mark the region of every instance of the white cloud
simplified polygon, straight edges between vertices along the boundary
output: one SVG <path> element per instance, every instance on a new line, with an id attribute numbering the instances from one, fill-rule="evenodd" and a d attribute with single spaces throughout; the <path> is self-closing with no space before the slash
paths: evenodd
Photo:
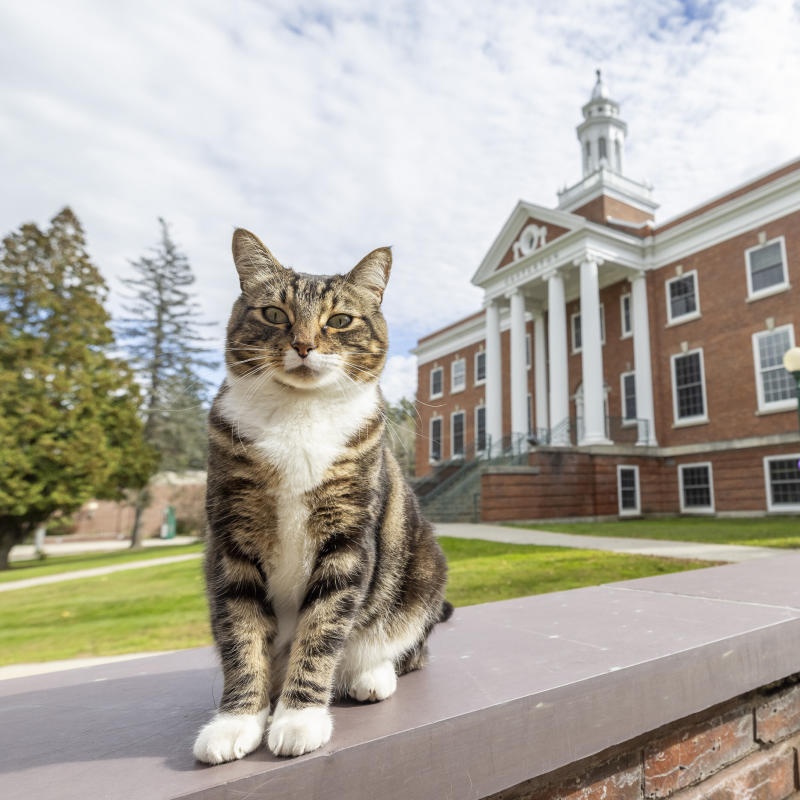
<path id="1" fill-rule="evenodd" d="M 417 364 L 415 356 L 405 355 L 398 355 L 389 357 L 381 379 L 381 387 L 386 400 L 391 403 L 396 403 L 403 398 L 412 399 L 416 396 L 417 382 Z"/>
<path id="2" fill-rule="evenodd" d="M 156 217 L 165 216 L 196 271 L 201 304 L 210 318 L 223 323 L 237 287 L 229 252 L 229 237 L 236 224 L 254 229 L 284 262 L 312 272 L 344 271 L 375 246 L 394 245 L 394 268 L 385 303 L 394 357 L 404 356 L 418 338 L 479 308 L 480 294 L 468 281 L 518 198 L 555 206 L 557 190 L 581 177 L 575 129 L 599 65 L 629 124 L 628 174 L 653 182 L 662 220 L 798 154 L 792 79 L 800 73 L 800 14 L 791 0 L 737 0 L 688 4 L 677 0 L 564 0 L 558 4 L 512 0 L 483 3 L 376 3 L 372 0 L 297 3 L 128 2 L 0 2 L 0 175 L 0 231 L 6 232 L 31 219 L 42 224 L 68 203 L 86 226 L 91 253 L 116 291 L 119 276 L 158 239 Z"/>

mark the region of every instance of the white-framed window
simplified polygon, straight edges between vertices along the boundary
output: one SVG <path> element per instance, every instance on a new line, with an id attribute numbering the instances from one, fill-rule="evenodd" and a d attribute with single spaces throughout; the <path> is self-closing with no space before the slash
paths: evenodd
<path id="1" fill-rule="evenodd" d="M 676 425 L 701 423 L 707 421 L 706 394 L 704 371 L 703 353 L 702 348 L 671 356 L 674 421 Z"/>
<path id="2" fill-rule="evenodd" d="M 767 507 L 769 511 L 800 512 L 800 453 L 764 458 L 764 465 L 767 499 Z"/>
<path id="3" fill-rule="evenodd" d="M 485 452 L 487 448 L 486 417 L 486 410 L 485 406 L 479 406 L 475 408 L 475 442 L 476 452 L 481 453 Z"/>
<path id="4" fill-rule="evenodd" d="M 783 355 L 794 346 L 794 330 L 792 325 L 785 325 L 766 331 L 758 332 L 752 336 L 758 406 L 760 412 L 780 411 L 796 408 L 796 393 L 795 382 L 792 376 L 783 366 Z"/>
<path id="5" fill-rule="evenodd" d="M 479 385 L 485 383 L 486 379 L 486 351 L 480 351 L 475 354 L 475 360 L 474 365 L 475 373 L 475 385 Z"/>
<path id="6" fill-rule="evenodd" d="M 694 270 L 683 274 L 666 282 L 666 293 L 668 324 L 674 324 L 691 320 L 700 316 L 700 308 L 697 277 L 697 272 Z"/>
<path id="7" fill-rule="evenodd" d="M 621 387 L 622 415 L 623 424 L 634 424 L 637 418 L 636 395 L 635 372 L 621 373 L 620 379 Z"/>
<path id="8" fill-rule="evenodd" d="M 434 399 L 442 397 L 443 393 L 443 367 L 435 367 L 430 374 L 430 399 Z"/>
<path id="9" fill-rule="evenodd" d="M 531 342 L 531 335 L 528 333 L 525 338 L 526 348 L 526 368 L 530 370 L 532 361 L 531 355 L 532 351 Z"/>
<path id="10" fill-rule="evenodd" d="M 462 458 L 465 454 L 465 427 L 466 415 L 464 410 L 451 413 L 451 456 L 454 458 Z"/>
<path id="11" fill-rule="evenodd" d="M 679 466 L 680 508 L 682 513 L 713 513 L 715 509 L 714 500 L 712 470 L 711 462 L 684 464 Z"/>
<path id="12" fill-rule="evenodd" d="M 453 393 L 463 391 L 466 387 L 466 360 L 462 358 L 453 361 L 451 365 L 451 392 Z"/>
<path id="13" fill-rule="evenodd" d="M 781 291 L 789 287 L 786 264 L 785 241 L 782 236 L 776 239 L 746 250 L 745 254 L 748 292 L 748 299 L 755 299 Z"/>
<path id="14" fill-rule="evenodd" d="M 572 348 L 573 353 L 579 353 L 582 349 L 582 332 L 581 313 L 577 312 L 571 316 Z M 601 344 L 604 345 L 606 340 L 605 329 L 605 320 L 604 307 L 601 303 L 600 310 Z"/>
<path id="15" fill-rule="evenodd" d="M 430 447 L 429 453 L 430 461 L 434 463 L 441 461 L 442 457 L 442 423 L 443 421 L 441 417 L 433 417 L 430 421 L 430 435 L 429 439 Z"/>
<path id="16" fill-rule="evenodd" d="M 621 295 L 620 302 L 621 332 L 621 338 L 627 338 L 631 337 L 633 333 L 632 312 L 632 306 L 631 293 Z"/>
<path id="17" fill-rule="evenodd" d="M 618 507 L 620 516 L 631 515 L 636 515 L 640 513 L 639 478 L 639 471 L 638 466 L 617 465 Z"/>
<path id="18" fill-rule="evenodd" d="M 527 396 L 527 408 L 528 426 L 528 430 L 527 432 L 529 436 L 534 432 L 533 425 L 533 395 L 529 393 Z"/>

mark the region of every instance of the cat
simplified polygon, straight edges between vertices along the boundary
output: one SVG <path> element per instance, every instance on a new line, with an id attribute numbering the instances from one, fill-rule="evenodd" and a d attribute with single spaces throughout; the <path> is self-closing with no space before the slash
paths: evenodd
<path id="1" fill-rule="evenodd" d="M 193 752 L 198 761 L 214 764 L 241 758 L 266 742 L 273 755 L 296 756 L 326 745 L 333 731 L 329 704 L 335 696 L 349 696 L 359 701 L 383 701 L 395 692 L 398 676 L 424 665 L 429 631 L 454 610 L 445 599 L 446 559 L 385 441 L 385 406 L 378 383 L 388 347 L 387 327 L 380 308 L 391 267 L 391 249 L 376 248 L 345 275 L 323 276 L 303 274 L 283 267 L 255 234 L 237 228 L 231 245 L 241 288 L 227 327 L 226 376 L 209 414 L 208 533 L 205 568 L 212 629 L 222 664 L 224 687 L 218 712 L 197 736 Z"/>

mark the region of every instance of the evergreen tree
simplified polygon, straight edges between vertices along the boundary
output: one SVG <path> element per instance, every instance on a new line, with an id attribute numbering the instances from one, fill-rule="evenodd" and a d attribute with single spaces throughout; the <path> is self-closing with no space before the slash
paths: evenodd
<path id="1" fill-rule="evenodd" d="M 388 443 L 404 473 L 409 477 L 413 477 L 415 473 L 415 455 L 416 421 L 417 413 L 414 401 L 403 397 L 395 404 L 387 403 L 386 412 Z"/>
<path id="2" fill-rule="evenodd" d="M 144 408 L 145 439 L 160 451 L 160 469 L 203 468 L 206 457 L 206 423 L 209 383 L 201 374 L 217 365 L 209 357 L 208 339 L 201 334 L 200 310 L 191 291 L 195 279 L 188 259 L 172 241 L 168 224 L 159 217 L 160 241 L 150 254 L 130 263 L 136 276 L 121 281 L 130 292 L 125 306 L 126 318 L 120 323 L 119 334 L 145 395 Z M 146 493 L 141 493 L 137 501 L 132 543 L 134 547 L 140 542 L 139 521 L 147 500 Z"/>
<path id="3" fill-rule="evenodd" d="M 144 443 L 142 422 L 139 415 L 140 391 L 127 364 L 113 355 L 114 339 L 104 305 L 108 288 L 88 256 L 81 224 L 68 207 L 54 218 L 46 232 L 29 223 L 5 238 L 0 247 L 0 569 L 7 568 L 10 549 L 57 511 L 70 513 L 92 497 L 120 498 L 124 489 L 144 486 L 155 467 L 155 453 Z"/>

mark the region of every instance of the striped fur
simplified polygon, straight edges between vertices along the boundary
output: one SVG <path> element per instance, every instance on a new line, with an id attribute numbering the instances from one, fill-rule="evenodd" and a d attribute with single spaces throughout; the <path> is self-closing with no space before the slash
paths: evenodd
<path id="1" fill-rule="evenodd" d="M 253 234 L 240 229 L 234 233 L 233 251 L 242 291 L 229 320 L 227 343 L 227 377 L 212 407 L 209 426 L 208 537 L 206 572 L 212 628 L 222 661 L 224 688 L 218 715 L 199 733 L 194 752 L 199 760 L 214 764 L 240 757 L 259 746 L 272 708 L 267 743 L 275 755 L 298 755 L 327 743 L 332 731 L 328 704 L 337 694 L 378 701 L 394 693 L 397 676 L 423 665 L 429 630 L 453 609 L 443 600 L 446 575 L 445 558 L 384 440 L 385 409 L 377 382 L 386 357 L 387 330 L 379 308 L 392 263 L 389 249 L 374 250 L 345 276 L 310 276 L 285 269 Z"/>

